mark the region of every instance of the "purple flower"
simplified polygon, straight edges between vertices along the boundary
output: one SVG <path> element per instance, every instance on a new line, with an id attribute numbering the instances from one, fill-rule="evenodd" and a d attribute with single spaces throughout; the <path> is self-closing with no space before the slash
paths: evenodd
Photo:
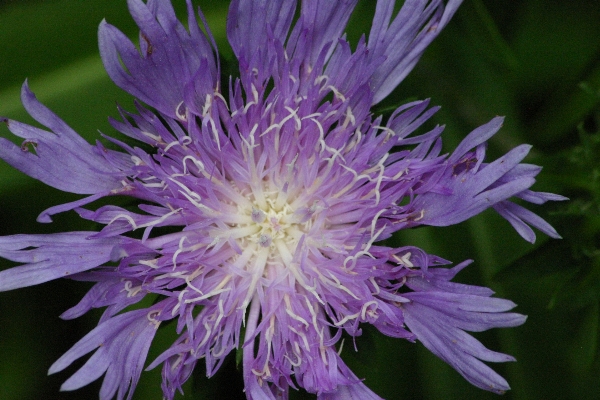
<path id="1" fill-rule="evenodd" d="M 193 6 L 188 0 L 188 28 L 178 21 L 169 2 L 157 0 L 128 0 L 130 11 L 140 28 L 140 49 L 114 27 L 102 21 L 99 32 L 100 50 L 106 70 L 115 83 L 150 107 L 137 104 L 136 114 L 121 110 L 122 121 L 110 121 L 117 131 L 144 144 L 141 148 L 105 136 L 119 151 L 87 143 L 23 86 L 22 99 L 25 108 L 47 131 L 4 118 L 11 132 L 25 140 L 20 147 L 0 137 L 0 157 L 23 172 L 62 191 L 88 195 L 80 200 L 50 208 L 39 215 L 39 222 L 49 222 L 54 214 L 74 209 L 82 218 L 105 225 L 99 232 L 70 232 L 45 235 L 14 235 L 0 238 L 0 256 L 24 264 L 0 273 L 0 291 L 28 286 L 63 277 L 96 283 L 80 302 L 61 316 L 68 320 L 95 308 L 107 307 L 98 325 L 49 368 L 51 373 L 62 371 L 78 358 L 94 351 L 83 367 L 64 383 L 63 390 L 76 390 L 105 374 L 100 399 L 130 399 L 146 361 L 147 352 L 157 328 L 165 321 L 174 320 L 179 339 L 147 368 L 163 365 L 163 396 L 171 400 L 200 360 L 212 376 L 232 350 L 240 348 L 247 399 L 287 399 L 289 389 L 301 387 L 323 399 L 378 399 L 340 358 L 342 332 L 358 337 L 362 324 L 370 323 L 385 335 L 419 341 L 478 387 L 500 393 L 510 388 L 506 381 L 481 361 L 502 362 L 514 360 L 511 356 L 491 351 L 465 332 L 521 325 L 526 317 L 507 311 L 516 306 L 511 301 L 491 297 L 491 289 L 450 282 L 468 261 L 449 269 L 441 266 L 449 262 L 415 247 L 392 248 L 379 243 L 399 230 L 423 225 L 444 226 L 459 223 L 491 207 L 505 217 L 528 242 L 536 239 L 530 225 L 555 238 L 560 237 L 546 221 L 508 199 L 515 197 L 537 205 L 562 196 L 530 191 L 540 168 L 521 163 L 530 147 L 521 145 L 495 161 L 485 162 L 486 141 L 500 129 L 503 118 L 496 118 L 471 132 L 451 155 L 440 154 L 442 126 L 420 135 L 413 133 L 437 111 L 425 100 L 402 105 L 387 119 L 371 114 L 370 107 L 384 99 L 405 77 L 459 6 L 461 0 L 437 1 L 407 0 L 398 14 L 393 14 L 394 0 L 378 0 L 369 40 L 362 38 L 353 52 L 342 33 L 357 1 L 232 0 L 226 32 L 240 67 L 240 77 L 221 87 L 218 52 L 201 13 L 205 31 L 200 29 Z M 139 212 L 108 205 L 96 209 L 82 208 L 107 196 L 128 196 L 137 200 Z M 148 296 L 154 299 L 152 307 L 123 311 Z"/>

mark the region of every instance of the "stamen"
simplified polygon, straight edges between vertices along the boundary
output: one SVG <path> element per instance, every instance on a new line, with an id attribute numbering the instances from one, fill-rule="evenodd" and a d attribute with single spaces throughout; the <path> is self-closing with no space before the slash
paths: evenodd
<path id="1" fill-rule="evenodd" d="M 305 325 L 306 329 L 307 328 L 309 327 L 309 323 L 303 318 L 294 313 L 292 309 L 289 297 L 290 296 L 286 294 L 284 295 L 284 299 L 286 306 L 286 313 L 295 320 L 299 321 L 300 322 Z"/>
<path id="2" fill-rule="evenodd" d="M 261 234 L 259 238 L 259 244 L 263 247 L 268 247 L 271 245 L 272 239 L 269 235 Z"/>
<path id="3" fill-rule="evenodd" d="M 367 310 L 370 305 L 375 305 L 375 310 L 372 311 L 368 310 L 371 312 L 375 313 L 377 309 L 378 302 L 374 300 L 367 302 L 362 306 L 361 315 L 361 319 L 364 321 L 366 321 L 366 316 Z"/>
<path id="4" fill-rule="evenodd" d="M 307 338 L 305 334 L 297 330 L 290 326 L 288 326 L 290 330 L 297 334 L 302 340 L 303 342 L 303 344 L 306 350 L 310 352 L 310 347 Z"/>
<path id="5" fill-rule="evenodd" d="M 224 287 L 229 281 L 232 277 L 233 276 L 228 274 L 225 277 L 214 289 L 207 293 L 199 297 L 185 300 L 185 303 L 190 303 L 197 302 L 224 292 L 230 291 L 232 289 L 231 287 L 225 288 Z"/>
<path id="6" fill-rule="evenodd" d="M 329 89 L 334 93 L 335 97 L 339 99 L 343 102 L 347 101 L 346 100 L 345 96 L 340 92 L 339 93 L 338 89 L 331 85 L 327 86 L 327 88 L 328 89 Z"/>
<path id="7" fill-rule="evenodd" d="M 152 134 L 149 132 L 142 130 L 141 131 L 141 132 L 143 135 L 148 137 L 156 141 L 157 142 L 161 142 L 163 141 L 161 136 Z"/>
<path id="8" fill-rule="evenodd" d="M 185 101 L 181 101 L 176 107 L 176 115 L 179 119 L 183 121 L 187 121 L 187 107 L 185 107 L 184 102 Z"/>
<path id="9" fill-rule="evenodd" d="M 360 314 L 360 312 L 357 312 L 357 313 L 345 316 L 343 319 L 337 322 L 334 322 L 334 325 L 339 327 L 340 326 L 344 324 L 349 320 L 358 318 Z"/>
<path id="10" fill-rule="evenodd" d="M 402 256 L 403 257 L 398 257 L 398 255 L 393 255 L 393 257 L 400 265 L 404 265 L 408 268 L 414 268 L 414 264 L 410 261 L 411 253 L 412 252 L 407 252 L 407 253 Z"/>
<path id="11" fill-rule="evenodd" d="M 155 325 L 155 329 L 159 329 L 158 328 L 161 322 L 156 319 L 160 314 L 162 312 L 159 310 L 151 310 L 147 315 L 147 319 L 152 323 Z"/>
<path id="12" fill-rule="evenodd" d="M 187 174 L 187 167 L 186 160 L 191 160 L 197 168 L 198 168 L 199 172 L 203 172 L 205 168 L 204 164 L 201 161 L 190 155 L 183 157 L 182 163 L 183 163 L 184 174 Z"/>
<path id="13" fill-rule="evenodd" d="M 341 355 L 343 349 L 343 347 L 345 340 L 345 338 L 342 338 L 339 349 L 337 352 L 338 356 L 342 356 Z"/>
<path id="14" fill-rule="evenodd" d="M 262 210 L 255 208 L 253 208 L 251 216 L 253 222 L 257 223 L 261 223 L 265 220 L 266 216 L 266 215 Z"/>
<path id="15" fill-rule="evenodd" d="M 187 241 L 187 236 L 183 236 L 180 240 L 178 246 L 178 250 L 175 251 L 172 258 L 173 270 L 177 269 L 176 268 L 176 259 L 179 254 L 183 251 L 183 243 L 186 239 Z"/>

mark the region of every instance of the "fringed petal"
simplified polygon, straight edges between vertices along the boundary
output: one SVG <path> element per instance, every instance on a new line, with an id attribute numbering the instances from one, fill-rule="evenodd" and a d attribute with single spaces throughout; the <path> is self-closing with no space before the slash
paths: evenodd
<path id="1" fill-rule="evenodd" d="M 516 305 L 508 300 L 490 297 L 490 293 L 475 286 L 455 284 L 449 281 L 459 269 L 466 265 L 464 263 L 452 269 L 432 268 L 424 276 L 414 272 L 406 281 L 407 286 L 416 291 L 402 294 L 411 301 L 401 305 L 406 325 L 427 348 L 454 368 L 470 382 L 477 387 L 501 394 L 510 388 L 504 379 L 481 361 L 494 362 L 506 362 L 515 360 L 512 356 L 492 351 L 486 348 L 477 340 L 464 331 L 482 331 L 494 328 L 519 326 L 525 322 L 526 316 L 507 312 Z"/>
<path id="2" fill-rule="evenodd" d="M 336 392 L 330 393 L 324 393 L 317 396 L 317 400 L 384 400 L 369 389 L 366 385 L 361 382 L 355 384 L 339 386 Z"/>
<path id="3" fill-rule="evenodd" d="M 298 0 L 283 0 L 279 1 L 259 0 L 233 0 L 230 5 L 227 23 L 227 36 L 235 54 L 240 63 L 241 75 L 254 74 L 262 74 L 258 81 L 262 81 L 270 75 L 271 70 L 270 66 L 271 58 L 275 55 L 269 53 L 267 44 L 271 36 L 284 41 L 290 28 Z"/>
<path id="4" fill-rule="evenodd" d="M 193 79 L 201 80 L 206 83 L 202 87 L 217 89 L 218 78 L 218 67 L 212 44 L 200 29 L 190 0 L 188 2 L 189 31 L 185 28 L 177 18 L 169 1 L 150 1 L 146 4 L 139 0 L 128 0 L 129 8 L 134 19 L 140 28 L 140 50 L 119 30 L 105 21 L 99 26 L 99 43 L 101 56 L 105 67 L 110 77 L 119 87 L 172 118 L 187 120 L 184 98 L 185 87 Z M 197 93 L 202 102 L 206 93 Z M 202 73 L 197 73 L 202 66 Z"/>
<path id="5" fill-rule="evenodd" d="M 322 52 L 326 53 L 325 60 L 327 60 L 333 51 L 347 24 L 349 18 L 357 3 L 357 0 L 343 0 L 334 2 L 326 0 L 304 0 L 302 4 L 300 17 L 293 29 L 288 40 L 287 51 L 298 62 L 302 61 L 309 72 Z"/>
<path id="6" fill-rule="evenodd" d="M 47 108 L 40 103 L 25 82 L 22 88 L 21 97 L 24 105 L 32 117 L 52 131 L 47 131 L 12 120 L 2 119 L 13 134 L 24 139 L 20 147 L 5 139 L 0 137 L 0 157 L 12 166 L 30 176 L 43 182 L 48 185 L 64 191 L 79 194 L 93 194 L 121 187 L 120 181 L 123 173 L 108 163 L 103 155 L 99 153 L 98 149 L 88 143 L 75 132 L 64 122 Z"/>
<path id="7" fill-rule="evenodd" d="M 377 63 L 377 68 L 370 79 L 374 94 L 373 104 L 380 102 L 404 79 L 417 63 L 426 48 L 441 31 L 449 21 L 460 5 L 463 0 L 451 0 L 444 6 L 441 0 L 430 1 L 422 0 L 409 0 L 404 3 L 401 9 L 392 21 L 392 16 L 395 4 L 395 0 L 378 0 L 376 11 L 368 43 L 371 61 Z"/>
<path id="8" fill-rule="evenodd" d="M 151 309 L 146 309 L 129 312 L 112 318 L 102 323 L 78 342 L 49 368 L 49 375 L 62 371 L 79 358 L 96 349 L 94 355 L 73 375 L 62 385 L 61 389 L 66 391 L 75 390 L 90 383 L 106 373 L 100 392 L 100 400 L 111 400 L 116 394 L 118 400 L 131 399 L 133 392 L 141 374 L 148 350 L 155 334 L 159 322 L 155 319 L 160 310 L 156 305 Z"/>
<path id="9" fill-rule="evenodd" d="M 13 261 L 27 264 L 0 272 L 0 291 L 5 291 L 30 286 L 65 277 L 97 267 L 111 260 L 111 253 L 116 245 L 121 243 L 127 239 L 120 238 L 88 239 L 96 232 L 70 232 L 45 235 L 17 235 L 0 237 L 0 256 Z"/>

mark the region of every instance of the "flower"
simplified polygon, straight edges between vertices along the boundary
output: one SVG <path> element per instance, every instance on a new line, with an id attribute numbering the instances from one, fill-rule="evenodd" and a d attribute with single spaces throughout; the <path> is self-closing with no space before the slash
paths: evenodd
<path id="1" fill-rule="evenodd" d="M 163 365 L 163 393 L 171 400 L 201 359 L 211 376 L 232 350 L 241 350 L 246 397 L 254 400 L 287 398 L 289 389 L 301 387 L 323 399 L 379 399 L 344 363 L 339 354 L 342 333 L 357 337 L 367 322 L 386 335 L 421 342 L 477 387 L 500 393 L 510 388 L 506 381 L 481 361 L 510 362 L 513 357 L 491 351 L 465 332 L 521 325 L 526 317 L 509 311 L 515 304 L 495 297 L 490 289 L 450 281 L 469 261 L 447 269 L 447 261 L 411 246 L 393 248 L 381 243 L 398 230 L 425 225 L 444 226 L 459 223 L 493 206 L 527 241 L 535 241 L 532 225 L 553 238 L 559 236 L 547 222 L 509 199 L 513 197 L 536 204 L 563 197 L 529 190 L 540 168 L 521 163 L 530 146 L 519 146 L 494 162 L 485 162 L 486 141 L 500 129 L 503 118 L 496 118 L 471 132 L 450 155 L 440 154 L 442 126 L 420 135 L 412 134 L 437 111 L 425 100 L 402 105 L 387 119 L 371 114 L 371 107 L 386 97 L 412 69 L 425 49 L 454 14 L 460 2 L 407 0 L 396 15 L 393 0 L 378 0 L 369 40 L 362 38 L 353 52 L 342 34 L 357 1 L 304 0 L 295 21 L 297 1 L 232 0 L 226 32 L 240 67 L 240 76 L 222 89 L 217 48 L 201 13 L 204 30 L 200 29 L 192 3 L 188 0 L 188 28 L 178 21 L 169 1 L 128 0 L 130 11 L 141 30 L 139 49 L 116 28 L 102 21 L 99 32 L 100 50 L 106 70 L 116 84 L 147 105 L 136 104 L 136 114 L 121 110 L 122 121 L 111 120 L 114 129 L 142 144 L 137 147 L 107 136 L 116 151 L 99 143 L 91 145 L 36 99 L 25 82 L 21 95 L 25 108 L 47 131 L 4 118 L 10 132 L 24 139 L 20 147 L 0 137 L 0 157 L 21 171 L 55 188 L 88 197 L 45 210 L 38 221 L 50 222 L 53 214 L 74 210 L 83 218 L 104 225 L 102 230 L 0 237 L 0 256 L 24 264 L 0 273 L 0 290 L 10 290 L 64 277 L 96 283 L 78 304 L 60 316 L 66 319 L 76 318 L 93 308 L 107 307 L 98 325 L 50 367 L 50 373 L 60 372 L 77 359 L 93 351 L 86 363 L 64 383 L 62 390 L 75 390 L 105 375 L 99 398 L 131 398 L 157 328 L 172 319 L 179 338 L 147 368 Z M 139 211 L 109 205 L 90 210 L 93 201 L 109 196 L 127 196 L 137 200 Z M 156 301 L 147 309 L 137 304 L 150 295 Z"/>

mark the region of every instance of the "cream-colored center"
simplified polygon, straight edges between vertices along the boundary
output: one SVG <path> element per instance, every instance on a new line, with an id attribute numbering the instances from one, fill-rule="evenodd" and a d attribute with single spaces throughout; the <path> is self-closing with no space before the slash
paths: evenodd
<path id="1" fill-rule="evenodd" d="M 238 238 L 238 242 L 242 248 L 255 245 L 255 252 L 262 252 L 262 249 L 269 249 L 268 257 L 272 262 L 276 259 L 287 259 L 284 254 L 282 258 L 281 250 L 285 253 L 294 254 L 297 245 L 304 232 L 304 224 L 299 224 L 294 221 L 293 211 L 289 204 L 285 203 L 278 205 L 275 200 L 269 199 L 265 199 L 261 207 L 257 202 L 253 202 L 253 208 L 241 211 L 249 217 L 245 226 L 237 226 L 247 232 L 247 235 Z"/>

